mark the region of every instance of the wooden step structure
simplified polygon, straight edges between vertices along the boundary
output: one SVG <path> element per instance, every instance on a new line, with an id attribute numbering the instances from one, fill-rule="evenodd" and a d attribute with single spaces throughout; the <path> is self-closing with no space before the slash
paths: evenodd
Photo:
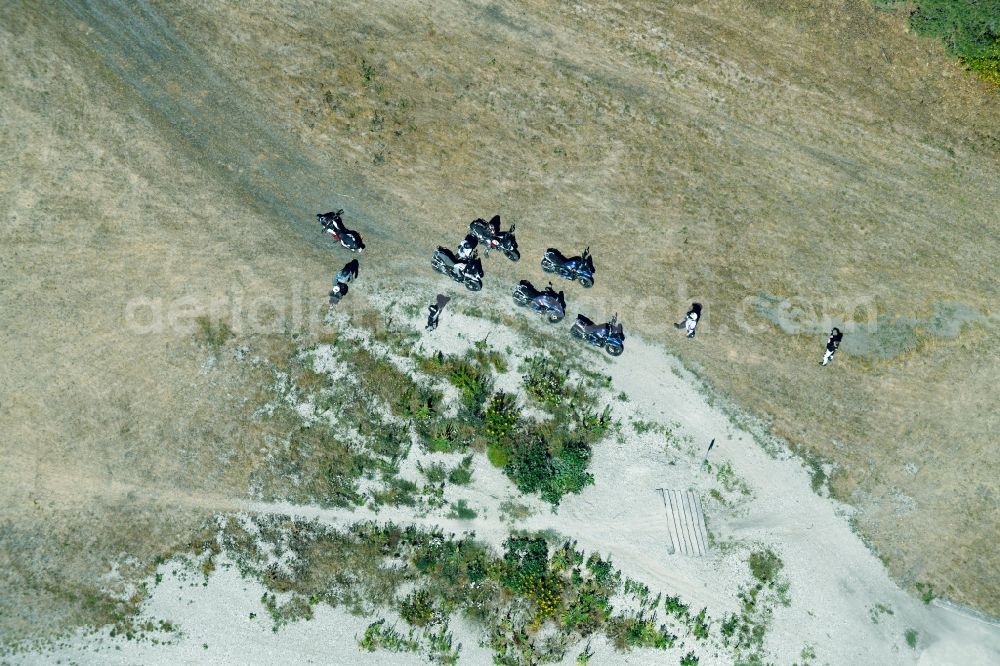
<path id="1" fill-rule="evenodd" d="M 694 491 L 688 490 L 683 491 L 660 488 L 656 490 L 661 494 L 666 514 L 670 544 L 669 545 L 669 554 L 679 553 L 684 555 L 698 557 L 706 555 L 708 551 L 707 532 L 700 499 Z"/>

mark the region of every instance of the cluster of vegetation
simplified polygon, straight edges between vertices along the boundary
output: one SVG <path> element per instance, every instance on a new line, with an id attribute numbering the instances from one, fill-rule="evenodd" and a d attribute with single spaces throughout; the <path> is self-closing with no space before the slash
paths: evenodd
<path id="1" fill-rule="evenodd" d="M 366 504 L 415 504 L 416 484 L 397 478 L 400 463 L 409 453 L 411 439 L 406 420 L 418 425 L 428 422 L 435 414 L 442 397 L 427 385 L 415 382 L 384 357 L 376 355 L 363 347 L 334 340 L 330 344 L 331 350 L 349 371 L 335 382 L 313 370 L 311 356 L 293 348 L 272 361 L 273 390 L 265 397 L 271 400 L 268 409 L 259 411 L 256 426 L 269 451 L 268 459 L 254 474 L 252 484 L 263 499 L 277 499 L 339 507 Z M 304 420 L 295 402 L 312 399 L 315 414 L 335 413 L 337 421 L 321 418 Z M 384 488 L 363 493 L 357 488 L 361 478 L 383 480 Z M 386 418 L 372 405 L 384 405 L 395 419 Z"/>
<path id="2" fill-rule="evenodd" d="M 395 609 L 406 628 L 401 630 L 378 618 L 358 640 L 365 650 L 423 652 L 435 663 L 453 663 L 462 647 L 453 643 L 447 623 L 458 612 L 484 627 L 496 665 L 543 664 L 563 659 L 569 647 L 594 634 L 603 632 L 620 651 L 640 647 L 666 650 L 677 643 L 677 631 L 685 631 L 698 641 L 708 639 L 710 622 L 704 610 L 694 615 L 675 597 L 653 596 L 645 585 L 626 578 L 609 562 L 596 554 L 586 555 L 568 540 L 553 548 L 541 535 L 523 534 L 511 536 L 504 544 L 504 553 L 496 554 L 473 538 L 388 524 L 362 523 L 340 530 L 315 522 L 274 517 L 254 519 L 253 526 L 232 519 L 223 527 L 223 548 L 245 574 L 260 579 L 269 590 L 263 600 L 277 624 L 313 616 L 308 607 L 319 603 L 346 605 L 355 612 L 375 614 L 385 607 Z M 281 550 L 269 556 L 259 547 L 262 541 Z M 612 600 L 621 600 L 627 609 L 616 612 Z M 275 555 L 288 565 L 274 566 Z M 692 652 L 687 663 L 698 663 Z"/>
<path id="3" fill-rule="evenodd" d="M 459 392 L 460 407 L 458 417 L 437 419 L 428 430 L 428 448 L 433 451 L 464 450 L 471 446 L 485 448 L 490 461 L 505 471 L 522 493 L 539 493 L 543 499 L 556 506 L 565 494 L 578 492 L 594 480 L 587 470 L 591 455 L 591 445 L 602 438 L 610 425 L 610 407 L 598 414 L 596 397 L 582 377 L 572 381 L 567 359 L 544 356 L 529 359 L 522 370 L 525 392 L 552 417 L 541 422 L 524 417 L 515 397 L 502 391 L 493 392 L 493 372 L 506 370 L 504 357 L 478 344 L 464 356 L 438 354 L 420 361 L 419 368 L 429 374 L 446 378 Z"/>
<path id="4" fill-rule="evenodd" d="M 594 481 L 588 470 L 592 444 L 602 438 L 610 425 L 609 407 L 598 413 L 594 386 L 605 386 L 608 378 L 587 372 L 571 373 L 567 358 L 546 356 L 530 359 L 522 369 L 525 392 L 549 417 L 538 420 L 524 417 L 515 396 L 494 389 L 495 374 L 507 371 L 507 357 L 480 341 L 464 354 L 421 356 L 414 352 L 406 335 L 381 327 L 375 346 L 332 336 L 324 341 L 323 354 L 329 354 L 339 368 L 335 379 L 314 369 L 314 353 L 291 345 L 276 352 L 263 367 L 271 383 L 256 424 L 268 452 L 251 481 L 261 499 L 317 503 L 323 506 L 410 506 L 423 510 L 445 508 L 444 483 L 463 485 L 471 482 L 472 451 L 485 452 L 492 463 L 503 469 L 522 493 L 536 493 L 555 506 L 565 494 L 577 492 Z M 424 482 L 399 478 L 400 463 L 408 457 L 412 441 L 429 453 L 465 453 L 461 466 L 449 468 L 442 462 L 421 463 Z M 439 386 L 444 380 L 458 392 L 457 410 L 449 411 Z M 452 505 L 451 515 L 468 520 L 476 514 L 468 505 Z M 303 417 L 303 405 L 312 405 L 313 417 Z M 370 481 L 367 492 L 359 489 L 362 478 Z"/>
<path id="5" fill-rule="evenodd" d="M 919 34 L 940 39 L 949 53 L 957 58 L 965 67 L 993 84 L 1000 86 L 1000 0 L 913 0 L 913 10 L 909 18 L 910 27 Z M 880 5 L 901 4 L 902 0 L 877 0 Z"/>
<path id="6" fill-rule="evenodd" d="M 501 394 L 495 395 L 488 408 L 492 446 L 501 453 L 493 458 L 503 460 L 505 471 L 522 493 L 539 492 L 543 499 L 556 506 L 565 494 L 578 492 L 594 481 L 587 469 L 591 455 L 591 445 L 603 438 L 611 424 L 609 406 L 598 414 L 596 400 L 582 378 L 572 383 L 564 359 L 547 356 L 537 356 L 527 360 L 522 370 L 526 394 L 553 417 L 540 422 L 523 418 L 508 397 Z"/>
<path id="7" fill-rule="evenodd" d="M 772 618 L 774 601 L 787 607 L 791 602 L 788 594 L 789 582 L 780 575 L 783 565 L 781 558 L 770 549 L 752 552 L 748 559 L 748 565 L 755 582 L 749 586 L 741 589 L 738 596 L 741 605 L 739 613 L 731 613 L 723 619 L 720 629 L 724 645 L 730 648 L 740 659 L 739 663 L 753 664 L 760 663 L 764 639 Z"/>

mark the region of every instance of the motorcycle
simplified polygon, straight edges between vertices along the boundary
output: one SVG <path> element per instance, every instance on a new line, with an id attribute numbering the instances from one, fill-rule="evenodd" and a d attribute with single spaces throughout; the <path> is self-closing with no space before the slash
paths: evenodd
<path id="1" fill-rule="evenodd" d="M 490 249 L 498 249 L 506 255 L 510 260 L 516 262 L 521 258 L 514 233 L 515 225 L 511 225 L 507 231 L 500 231 L 500 219 L 498 214 L 488 223 L 480 217 L 469 224 L 469 230 L 486 248 L 485 253 L 488 257 Z"/>
<path id="2" fill-rule="evenodd" d="M 536 312 L 545 314 L 550 323 L 556 323 L 564 319 L 566 304 L 563 291 L 556 292 L 550 283 L 544 291 L 539 291 L 527 280 L 521 280 L 512 293 L 513 298 L 516 304 L 523 307 L 529 307 Z"/>
<path id="3" fill-rule="evenodd" d="M 432 257 L 431 265 L 437 272 L 450 277 L 457 282 L 463 283 L 469 291 L 478 291 L 482 289 L 482 279 L 484 275 L 481 262 L 477 253 L 473 252 L 467 262 L 461 262 L 452 251 L 445 247 L 439 245 Z M 460 263 L 465 263 L 464 267 L 460 273 L 455 271 L 455 266 Z"/>
<path id="4" fill-rule="evenodd" d="M 608 354 L 614 356 L 620 356 L 624 349 L 624 334 L 622 324 L 617 322 L 617 312 L 608 323 L 597 325 L 583 314 L 578 314 L 576 320 L 570 330 L 572 336 L 598 347 L 603 347 Z"/>
<path id="5" fill-rule="evenodd" d="M 585 289 L 593 286 L 595 269 L 588 247 L 581 256 L 565 258 L 557 248 L 548 248 L 541 261 L 542 270 L 549 273 L 556 273 L 565 279 L 572 281 L 578 280 Z"/>
<path id="6" fill-rule="evenodd" d="M 340 210 L 317 214 L 317 219 L 323 228 L 323 232 L 331 236 L 334 240 L 339 241 L 341 245 L 353 252 L 362 252 L 365 247 L 360 234 L 356 231 L 348 229 L 342 221 L 343 209 Z"/>

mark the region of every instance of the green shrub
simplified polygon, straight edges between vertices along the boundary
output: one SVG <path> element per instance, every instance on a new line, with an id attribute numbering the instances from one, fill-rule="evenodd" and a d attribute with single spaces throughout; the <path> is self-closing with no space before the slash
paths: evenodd
<path id="1" fill-rule="evenodd" d="M 401 618 L 412 626 L 425 626 L 439 622 L 440 618 L 434 607 L 430 594 L 425 588 L 409 594 L 400 604 L 399 610 Z"/>
<path id="2" fill-rule="evenodd" d="M 751 554 L 749 558 L 748 563 L 751 573 L 761 584 L 772 585 L 775 583 L 777 576 L 783 566 L 782 561 L 772 550 L 768 549 L 763 551 L 757 551 Z"/>
<path id="3" fill-rule="evenodd" d="M 645 648 L 667 649 L 673 646 L 677 637 L 670 633 L 665 625 L 657 626 L 653 618 L 646 616 L 643 612 L 616 616 L 610 619 L 606 628 L 606 633 L 618 650 L 627 650 L 634 647 Z"/>
<path id="4" fill-rule="evenodd" d="M 426 373 L 444 377 L 459 390 L 461 413 L 467 418 L 478 419 L 481 415 L 484 405 L 492 390 L 493 382 L 491 367 L 491 357 L 473 349 L 464 356 L 438 354 L 432 357 L 419 359 L 418 366 Z"/>
<path id="5" fill-rule="evenodd" d="M 495 444 L 490 444 L 487 449 L 487 457 L 491 464 L 498 468 L 503 468 L 507 465 L 509 458 L 506 450 L 502 446 Z"/>
<path id="6" fill-rule="evenodd" d="M 559 362 L 550 357 L 539 355 L 526 360 L 523 369 L 523 380 L 526 392 L 530 396 L 549 408 L 558 407 L 564 400 L 569 371 L 559 367 Z"/>
<path id="7" fill-rule="evenodd" d="M 363 637 L 358 643 L 361 648 L 371 652 L 381 649 L 392 652 L 416 652 L 420 646 L 418 641 L 413 639 L 412 630 L 406 638 L 393 627 L 386 627 L 384 618 L 372 623 L 368 626 Z"/>
<path id="8" fill-rule="evenodd" d="M 218 351 L 230 338 L 234 336 L 234 332 L 228 324 L 220 320 L 215 322 L 210 318 L 206 316 L 200 316 L 195 320 L 196 326 L 196 331 L 195 336 L 197 343 L 214 351 Z"/>
<path id="9" fill-rule="evenodd" d="M 453 484 L 458 485 L 466 485 L 470 483 L 472 479 L 472 472 L 471 468 L 473 457 L 471 454 L 462 459 L 459 465 L 449 471 L 448 476 L 448 481 Z"/>
<path id="10" fill-rule="evenodd" d="M 442 482 L 448 477 L 448 471 L 446 467 L 443 463 L 433 463 L 427 466 L 423 466 L 419 460 L 416 465 L 418 470 L 422 473 L 429 483 L 437 484 Z"/>
<path id="11" fill-rule="evenodd" d="M 447 517 L 452 519 L 467 520 L 471 520 L 477 517 L 476 511 L 469 507 L 465 499 L 461 499 L 451 505 L 451 510 Z"/>
<path id="12" fill-rule="evenodd" d="M 682 657 L 680 662 L 680 666 L 698 666 L 699 663 L 699 659 L 693 652 L 689 652 Z"/>
<path id="13" fill-rule="evenodd" d="M 995 84 L 1000 84 L 1000 4 L 1000 0 L 915 0 L 915 8 L 909 18 L 910 25 L 918 34 L 939 38 L 949 53 L 959 58 L 964 65 Z"/>
<path id="14" fill-rule="evenodd" d="M 916 0 L 914 10 L 911 14 L 909 20 L 911 27 L 920 34 L 939 38 L 951 54 L 958 56 L 977 56 L 986 54 L 1000 38 L 1000 0 Z"/>
<path id="15" fill-rule="evenodd" d="M 505 471 L 521 492 L 528 493 L 538 492 L 545 501 L 557 506 L 563 496 L 569 493 L 577 493 L 594 481 L 593 476 L 586 471 L 591 455 L 590 446 L 577 440 L 548 442 L 544 426 L 529 431 L 510 449 Z"/>
<path id="16" fill-rule="evenodd" d="M 386 482 L 382 489 L 371 491 L 371 499 L 373 507 L 378 507 L 382 505 L 397 506 L 415 506 L 417 502 L 416 495 L 418 491 L 416 484 L 409 480 L 391 476 Z"/>
<path id="17" fill-rule="evenodd" d="M 492 396 L 484 411 L 485 427 L 485 434 L 490 441 L 498 444 L 506 442 L 514 435 L 518 422 L 518 410 L 516 402 L 513 397 L 500 390 Z"/>
<path id="18" fill-rule="evenodd" d="M 544 539 L 538 537 L 512 536 L 504 542 L 505 550 L 501 580 L 505 587 L 516 593 L 521 593 L 527 590 L 530 585 L 545 576 L 548 570 L 548 547 Z"/>

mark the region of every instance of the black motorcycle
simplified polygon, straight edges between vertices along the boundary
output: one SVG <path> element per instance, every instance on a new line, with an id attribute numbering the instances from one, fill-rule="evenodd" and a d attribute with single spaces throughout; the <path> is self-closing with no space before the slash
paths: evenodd
<path id="1" fill-rule="evenodd" d="M 516 239 L 514 235 L 515 225 L 511 225 L 507 231 L 500 231 L 500 218 L 498 214 L 488 222 L 479 218 L 470 223 L 469 230 L 486 248 L 485 253 L 488 257 L 490 249 L 499 249 L 512 261 L 516 262 L 520 259 L 520 255 Z"/>
<path id="2" fill-rule="evenodd" d="M 450 277 L 457 282 L 463 283 L 469 291 L 478 291 L 482 289 L 482 279 L 484 275 L 481 262 L 477 253 L 473 252 L 472 256 L 465 262 L 460 261 L 450 249 L 439 245 L 432 257 L 431 265 L 437 272 Z M 456 265 L 464 264 L 461 270 L 456 271 Z"/>
<path id="3" fill-rule="evenodd" d="M 536 312 L 544 314 L 550 323 L 556 323 L 564 319 L 566 306 L 564 291 L 556 292 L 550 283 L 544 291 L 539 291 L 527 280 L 521 280 L 516 288 L 512 291 L 512 295 L 516 304 L 523 307 L 529 307 Z"/>
<path id="4" fill-rule="evenodd" d="M 331 236 L 334 240 L 338 241 L 346 248 L 354 252 L 362 252 L 365 247 L 360 234 L 356 231 L 348 229 L 342 221 L 343 209 L 340 210 L 317 214 L 317 219 L 323 228 L 323 232 Z"/>
<path id="5" fill-rule="evenodd" d="M 622 325 L 617 322 L 617 312 L 608 323 L 596 324 L 583 314 L 578 314 L 576 319 L 570 331 L 572 336 L 593 345 L 604 348 L 610 356 L 619 356 L 623 351 L 625 338 Z"/>
<path id="6" fill-rule="evenodd" d="M 571 281 L 578 280 L 584 288 L 593 287 L 595 270 L 592 257 L 588 247 L 581 256 L 566 258 L 557 248 L 548 248 L 541 261 L 541 266 L 544 271 L 550 273 L 556 273 L 562 277 Z"/>

